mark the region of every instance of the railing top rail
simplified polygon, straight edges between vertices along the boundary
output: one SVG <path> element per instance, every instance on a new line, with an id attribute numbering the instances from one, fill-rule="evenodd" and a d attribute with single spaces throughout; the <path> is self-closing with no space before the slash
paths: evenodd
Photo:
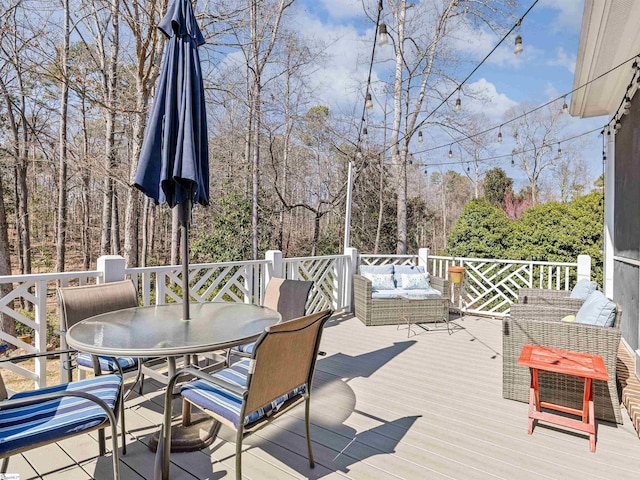
<path id="1" fill-rule="evenodd" d="M 409 258 L 418 257 L 418 255 L 416 254 L 386 254 L 388 255 L 382 254 L 362 254 L 358 255 L 361 257 L 372 258 Z"/>
<path id="2" fill-rule="evenodd" d="M 27 274 L 23 275 L 21 274 L 0 276 L 0 284 L 31 281 L 54 281 L 62 279 L 93 278 L 102 276 L 102 271 L 94 271 L 61 272 L 37 274 Z"/>
<path id="3" fill-rule="evenodd" d="M 207 268 L 215 268 L 229 266 L 265 265 L 271 263 L 267 260 L 251 260 L 249 261 L 225 262 L 193 264 L 189 264 L 189 269 L 200 268 L 198 269 Z M 152 273 L 162 271 L 171 271 L 181 269 L 183 265 L 170 265 L 168 266 L 165 265 L 161 266 L 133 267 L 124 269 L 126 274 L 138 273 Z"/>
<path id="4" fill-rule="evenodd" d="M 537 265 L 569 266 L 570 267 L 579 265 L 575 262 L 566 262 L 544 261 L 517 260 L 499 259 L 480 258 L 464 257 L 441 256 L 437 255 L 429 255 L 429 259 L 450 260 L 462 260 L 466 261 L 487 262 L 512 263 L 513 264 L 517 263 L 521 264 L 523 263 Z"/>
<path id="5" fill-rule="evenodd" d="M 338 254 L 336 255 L 315 256 L 303 257 L 296 257 L 284 258 L 281 260 L 285 263 L 299 261 L 314 260 L 333 259 L 349 257 L 348 255 L 342 254 Z"/>

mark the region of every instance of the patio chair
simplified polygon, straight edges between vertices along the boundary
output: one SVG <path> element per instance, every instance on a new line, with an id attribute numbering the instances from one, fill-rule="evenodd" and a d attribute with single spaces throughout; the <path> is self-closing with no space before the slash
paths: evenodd
<path id="1" fill-rule="evenodd" d="M 181 386 L 180 393 L 183 399 L 182 417 L 184 426 L 190 423 L 190 406 L 194 405 L 212 417 L 221 424 L 236 430 L 236 479 L 241 480 L 241 458 L 243 437 L 262 427 L 303 401 L 305 402 L 305 422 L 307 446 L 310 468 L 314 467 L 310 436 L 309 416 L 311 387 L 323 327 L 332 314 L 331 309 L 268 327 L 256 342 L 251 358 L 244 358 L 230 367 L 209 375 L 194 368 L 188 368 L 180 371 L 171 379 L 165 398 L 165 416 L 156 456 L 155 478 L 166 480 L 169 475 L 169 460 L 171 440 L 172 389 L 180 376 L 192 374 L 198 379 Z"/>
<path id="2" fill-rule="evenodd" d="M 516 303 L 512 305 L 510 315 L 503 320 L 503 397 L 528 403 L 530 382 L 529 369 L 518 365 L 517 361 L 524 345 L 530 344 L 602 356 L 610 378 L 608 382 L 594 380 L 594 398 L 596 418 L 621 424 L 622 418 L 616 382 L 616 359 L 621 336 L 620 323 L 622 311 L 618 304 L 613 327 L 593 325 L 562 321 L 567 315 L 575 315 L 579 309 L 569 304 L 563 306 Z M 546 401 L 559 404 L 573 406 L 582 405 L 584 382 L 576 378 L 552 373 L 540 374 L 540 390 Z"/>
<path id="3" fill-rule="evenodd" d="M 269 282 L 265 290 L 263 305 L 276 311 L 281 314 L 283 322 L 304 316 L 306 312 L 306 305 L 309 293 L 313 285 L 313 281 L 305 281 L 285 279 L 277 277 L 273 277 Z M 249 357 L 253 351 L 255 342 L 232 348 L 230 353 L 234 355 Z"/>
<path id="4" fill-rule="evenodd" d="M 124 415 L 124 404 L 122 396 L 122 375 L 106 375 L 55 386 L 50 386 L 32 391 L 16 393 L 9 398 L 0 374 L 0 456 L 1 460 L 0 473 L 5 473 L 8 467 L 9 459 L 13 455 L 70 437 L 98 429 L 103 433 L 106 426 L 111 426 L 113 472 L 115 480 L 119 478 L 119 469 L 117 417 L 121 417 L 122 453 L 126 454 Z M 56 352 L 45 352 L 0 359 L 0 363 L 19 361 L 41 356 L 68 354 L 74 351 L 64 350 Z M 106 452 L 103 434 L 99 438 L 99 453 L 103 457 Z"/>
<path id="5" fill-rule="evenodd" d="M 126 280 L 101 284 L 58 288 L 58 295 L 60 303 L 61 326 L 63 330 L 59 332 L 61 336 L 61 345 L 65 345 L 64 336 L 69 328 L 80 321 L 95 315 L 138 306 L 138 296 L 136 288 L 131 280 Z M 86 353 L 78 353 L 76 362 L 79 369 L 92 371 L 97 374 L 112 374 L 117 373 L 121 375 L 134 371 L 139 371 L 140 391 L 141 393 L 144 379 L 139 367 L 139 359 L 131 357 L 117 357 L 97 356 Z"/>

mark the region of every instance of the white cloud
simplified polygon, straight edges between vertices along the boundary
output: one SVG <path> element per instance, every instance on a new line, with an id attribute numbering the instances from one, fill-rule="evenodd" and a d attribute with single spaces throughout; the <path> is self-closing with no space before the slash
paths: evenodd
<path id="1" fill-rule="evenodd" d="M 319 19 L 306 15 L 299 15 L 296 20 L 297 27 L 301 33 L 311 41 L 322 39 L 326 47 L 325 51 L 326 59 L 314 75 L 312 81 L 314 82 L 313 89 L 315 96 L 330 108 L 335 107 L 350 109 L 354 104 L 361 105 L 364 100 L 363 86 L 367 79 L 371 41 L 373 30 L 369 29 L 360 34 L 355 27 L 348 25 L 341 25 L 323 22 Z M 374 72 L 371 79 L 374 84 L 378 79 Z"/>
<path id="2" fill-rule="evenodd" d="M 576 55 L 569 54 L 565 51 L 563 47 L 559 47 L 556 51 L 556 57 L 548 61 L 546 65 L 553 66 L 558 66 L 567 68 L 573 75 L 575 73 Z"/>
<path id="3" fill-rule="evenodd" d="M 481 113 L 492 119 L 501 119 L 507 111 L 517 105 L 517 102 L 509 98 L 506 94 L 498 92 L 496 86 L 484 78 L 482 78 L 477 81 L 467 85 L 466 90 L 469 94 L 474 97 L 465 103 L 465 108 L 469 108 L 470 112 Z"/>
<path id="4" fill-rule="evenodd" d="M 557 11 L 557 17 L 555 17 L 552 23 L 552 28 L 557 31 L 566 31 L 566 29 L 570 29 L 574 31 L 579 31 L 581 27 L 584 0 L 540 0 L 540 7 L 552 9 Z"/>
<path id="5" fill-rule="evenodd" d="M 355 17 L 360 17 L 364 16 L 361 0 L 320 0 L 320 3 L 323 5 L 330 17 L 337 19 L 347 19 Z"/>
<path id="6" fill-rule="evenodd" d="M 461 24 L 455 38 L 453 40 L 453 45 L 455 49 L 464 54 L 469 58 L 480 60 L 486 56 L 497 43 L 500 39 L 495 34 L 484 29 L 473 29 L 470 25 Z M 513 50 L 515 39 L 515 35 L 510 35 L 489 57 L 486 62 L 493 65 L 518 67 L 541 55 L 542 50 L 536 47 L 526 43 L 526 38 L 523 34 L 523 53 L 519 55 L 514 55 Z"/>

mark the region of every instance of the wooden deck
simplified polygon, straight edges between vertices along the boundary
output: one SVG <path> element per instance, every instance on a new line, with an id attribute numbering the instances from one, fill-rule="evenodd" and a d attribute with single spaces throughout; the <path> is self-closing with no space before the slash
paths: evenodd
<path id="1" fill-rule="evenodd" d="M 532 436 L 527 435 L 527 404 L 502 399 L 501 321 L 468 316 L 455 321 L 460 327 L 451 336 L 445 331 L 421 331 L 407 339 L 407 330 L 385 327 L 364 327 L 357 319 L 338 315 L 327 324 L 321 348 L 328 354 L 318 360 L 312 404 L 312 435 L 316 469 L 309 469 L 306 457 L 302 407 L 244 441 L 243 470 L 246 479 L 326 478 L 331 479 L 541 479 L 640 479 L 640 441 L 626 413 L 624 426 L 599 423 L 597 453 L 590 453 L 586 435 L 538 424 Z M 111 478 L 111 457 L 97 457 L 96 435 L 85 435 L 11 458 L 8 472 L 19 472 L 21 480 L 33 478 L 74 480 L 92 478 Z M 144 396 L 127 401 L 128 454 L 121 459 L 123 479 L 152 479 L 153 455 L 146 445 L 161 420 L 161 393 L 149 382 Z M 223 431 L 214 444 L 201 452 L 172 454 L 171 479 L 234 479 L 234 448 L 229 431 Z"/>

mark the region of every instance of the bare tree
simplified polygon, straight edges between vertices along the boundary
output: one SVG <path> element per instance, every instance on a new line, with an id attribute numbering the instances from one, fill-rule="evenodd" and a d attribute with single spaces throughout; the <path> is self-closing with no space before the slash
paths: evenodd
<path id="1" fill-rule="evenodd" d="M 551 105 L 526 115 L 521 114 L 534 109 L 531 105 L 521 104 L 506 113 L 508 119 L 518 118 L 510 123 L 508 127 L 515 140 L 514 156 L 516 163 L 525 173 L 529 182 L 529 186 L 533 205 L 537 205 L 539 198 L 539 185 L 543 175 L 557 164 L 558 160 L 557 154 L 559 134 L 566 124 L 566 120 L 561 111 Z"/>

